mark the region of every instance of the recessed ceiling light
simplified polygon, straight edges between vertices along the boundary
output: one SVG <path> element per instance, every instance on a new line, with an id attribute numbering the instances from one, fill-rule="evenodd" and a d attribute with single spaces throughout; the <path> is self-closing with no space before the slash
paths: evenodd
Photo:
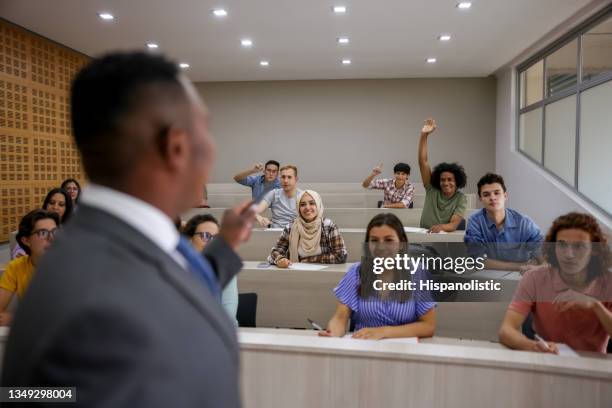
<path id="1" fill-rule="evenodd" d="M 103 13 L 98 13 L 99 18 L 100 18 L 103 20 L 108 20 L 106 21 L 114 20 L 114 16 L 111 14 L 107 12 L 101 12 Z"/>
<path id="2" fill-rule="evenodd" d="M 151 43 L 147 43 L 146 46 L 150 49 L 155 49 L 159 48 L 158 44 L 150 42 Z"/>
<path id="3" fill-rule="evenodd" d="M 180 68 L 185 69 L 190 67 L 191 66 L 187 63 L 183 63 L 185 62 L 179 64 L 179 66 Z"/>
<path id="4" fill-rule="evenodd" d="M 212 12 L 214 16 L 219 17 L 223 17 L 227 16 L 228 13 L 227 12 L 225 9 L 214 9 Z"/>
<path id="5" fill-rule="evenodd" d="M 436 63 L 437 59 L 436 61 L 436 58 L 428 58 L 427 61 L 427 63 L 432 63 L 430 64 Z"/>
<path id="6" fill-rule="evenodd" d="M 438 40 L 443 41 L 449 41 L 451 39 L 451 35 L 447 34 L 440 34 L 442 35 L 438 36 Z"/>
<path id="7" fill-rule="evenodd" d="M 461 2 L 457 4 L 457 8 L 462 9 L 467 9 L 471 8 L 472 4 L 471 2 Z"/>
<path id="8" fill-rule="evenodd" d="M 241 41 L 241 45 L 244 47 L 250 47 L 254 44 L 253 43 L 251 39 L 242 39 Z"/>
<path id="9" fill-rule="evenodd" d="M 333 6 L 333 12 L 337 14 L 341 14 L 346 13 L 347 9 L 346 6 Z"/>
<path id="10" fill-rule="evenodd" d="M 260 61 L 260 66 L 265 66 L 265 67 L 269 66 L 269 61 Z"/>
<path id="11" fill-rule="evenodd" d="M 349 59 L 343 59 L 342 62 L 343 65 L 349 65 L 351 64 L 351 60 Z"/>
<path id="12" fill-rule="evenodd" d="M 347 37 L 339 37 L 337 40 L 338 43 L 341 44 L 348 44 L 349 42 L 349 38 Z"/>

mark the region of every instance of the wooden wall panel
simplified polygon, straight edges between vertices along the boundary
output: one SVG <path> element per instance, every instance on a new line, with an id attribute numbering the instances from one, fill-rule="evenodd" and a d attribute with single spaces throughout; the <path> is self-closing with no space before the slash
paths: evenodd
<path id="1" fill-rule="evenodd" d="M 66 178 L 73 177 L 83 183 L 85 176 L 71 132 L 69 91 L 72 79 L 81 67 L 89 61 L 88 57 L 30 32 L 7 21 L 0 20 L 0 232 L 0 242 L 7 241 L 10 231 L 16 230 L 20 218 L 27 212 L 41 205 L 48 190 L 59 185 Z"/>

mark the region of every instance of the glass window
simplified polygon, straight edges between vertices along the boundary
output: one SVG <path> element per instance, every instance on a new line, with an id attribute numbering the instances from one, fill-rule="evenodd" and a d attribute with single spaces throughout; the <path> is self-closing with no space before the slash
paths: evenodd
<path id="1" fill-rule="evenodd" d="M 582 36 L 582 73 L 583 81 L 590 80 L 600 74 L 612 72 L 612 17 L 596 26 Z"/>
<path id="2" fill-rule="evenodd" d="M 520 115 L 519 134 L 519 148 L 530 157 L 540 163 L 541 163 L 542 151 L 542 108 L 539 108 L 532 111 Z"/>
<path id="3" fill-rule="evenodd" d="M 521 73 L 521 108 L 532 104 L 541 101 L 543 97 L 543 60 L 539 61 Z"/>
<path id="4" fill-rule="evenodd" d="M 576 124 L 576 96 L 575 94 L 546 106 L 545 123 L 545 149 L 544 166 L 571 185 L 575 186 L 575 158 Z"/>
<path id="5" fill-rule="evenodd" d="M 547 96 L 550 97 L 555 95 L 562 91 L 575 86 L 577 82 L 577 40 L 574 40 L 557 50 L 546 58 L 546 68 Z"/>
<path id="6" fill-rule="evenodd" d="M 612 98 L 612 80 L 585 91 L 581 94 L 580 136 L 579 147 L 579 172 L 578 189 L 607 212 L 612 214 L 612 188 L 610 188 L 610 175 L 612 175 L 612 161 L 609 156 L 612 151 L 612 117 L 610 109 Z"/>

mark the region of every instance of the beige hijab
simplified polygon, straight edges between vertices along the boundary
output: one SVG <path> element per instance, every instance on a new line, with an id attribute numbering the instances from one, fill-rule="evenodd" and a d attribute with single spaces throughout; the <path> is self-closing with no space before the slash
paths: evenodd
<path id="1" fill-rule="evenodd" d="M 289 243 L 290 261 L 295 262 L 299 262 L 299 255 L 300 251 L 305 256 L 311 256 L 321 253 L 320 241 L 321 239 L 323 206 L 321 198 L 319 194 L 312 190 L 305 190 L 296 196 L 297 206 L 296 204 L 297 216 L 292 225 L 289 237 Z M 310 222 L 306 222 L 300 214 L 300 204 L 302 197 L 306 194 L 310 195 L 314 200 L 316 204 L 318 212 L 316 218 Z"/>

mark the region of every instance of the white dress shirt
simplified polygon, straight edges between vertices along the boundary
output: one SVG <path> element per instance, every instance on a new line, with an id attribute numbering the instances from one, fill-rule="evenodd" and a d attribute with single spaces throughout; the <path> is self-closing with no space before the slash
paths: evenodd
<path id="1" fill-rule="evenodd" d="M 169 255 L 183 267 L 187 268 L 187 260 L 176 250 L 179 240 L 179 235 L 172 220 L 160 210 L 150 204 L 135 197 L 107 187 L 91 183 L 83 190 L 80 202 L 108 213 L 120 219 L 147 237 L 163 251 Z"/>

